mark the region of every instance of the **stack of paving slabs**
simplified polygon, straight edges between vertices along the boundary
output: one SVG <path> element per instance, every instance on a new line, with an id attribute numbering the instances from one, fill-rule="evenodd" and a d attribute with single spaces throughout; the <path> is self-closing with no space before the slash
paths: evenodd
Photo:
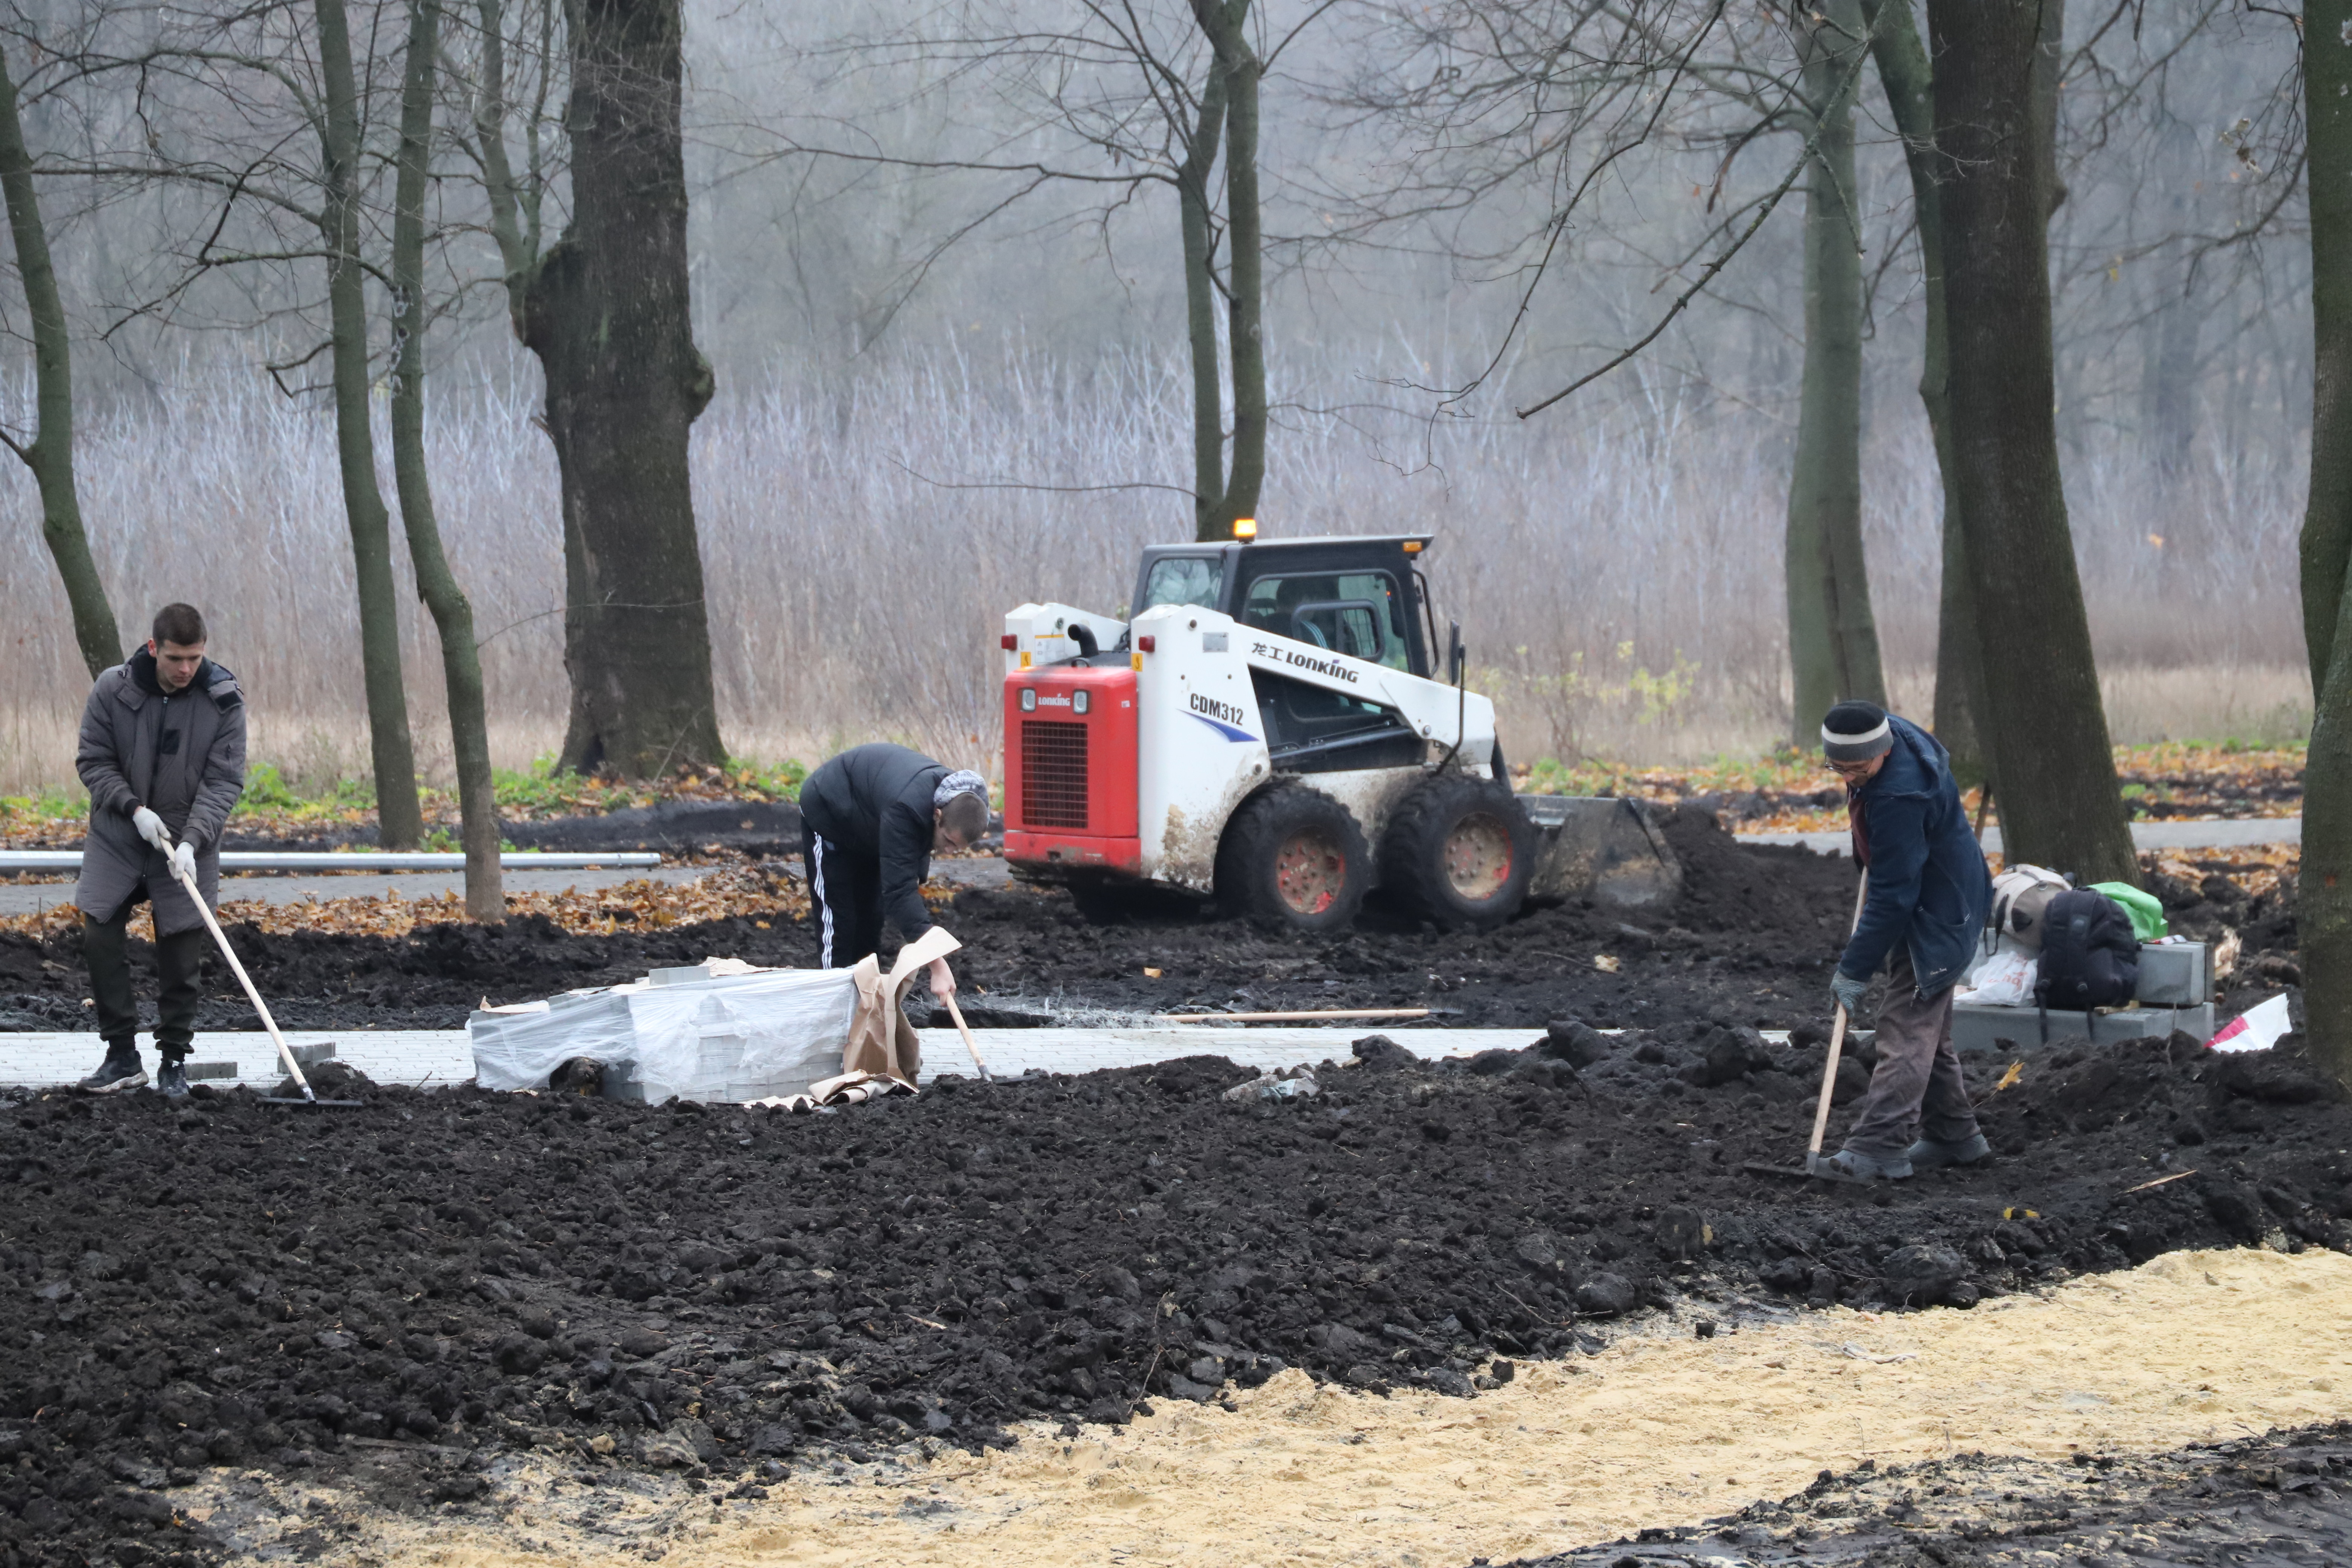
<path id="1" fill-rule="evenodd" d="M 960 945 L 945 931 L 937 928 L 907 947 L 887 975 L 872 956 L 845 971 L 763 968 L 724 957 L 681 968 L 659 969 L 625 984 L 569 992 L 551 999 L 478 1010 L 467 1021 L 478 1085 L 487 1089 L 539 1090 L 568 1062 L 593 1061 L 605 1097 L 656 1104 L 669 1099 L 736 1103 L 793 1099 L 847 1072 L 887 1077 L 911 1087 L 919 1069 L 919 1044 L 899 1005 L 922 967 Z"/>

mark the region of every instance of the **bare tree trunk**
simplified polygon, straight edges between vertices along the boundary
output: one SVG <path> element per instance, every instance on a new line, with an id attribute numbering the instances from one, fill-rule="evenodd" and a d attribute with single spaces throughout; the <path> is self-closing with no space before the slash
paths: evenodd
<path id="1" fill-rule="evenodd" d="M 376 479 L 369 405 L 371 376 L 360 237 L 360 117 L 344 0 L 316 0 L 320 68 L 326 96 L 323 177 L 334 395 L 341 476 L 354 557 L 362 661 L 378 809 L 380 843 L 386 848 L 413 848 L 424 833 L 399 647 L 396 590 L 391 563 L 388 512 Z"/>
<path id="2" fill-rule="evenodd" d="M 1791 736 L 1801 748 L 1816 744 L 1820 719 L 1835 701 L 1852 699 L 1885 703 L 1885 691 L 1870 600 L 1861 531 L 1860 415 L 1862 368 L 1862 285 L 1850 81 L 1864 42 L 1858 0 L 1823 0 L 1801 43 L 1805 94 L 1819 128 L 1808 174 L 1804 254 L 1806 339 L 1799 424 L 1789 503 L 1785 566 L 1794 699 Z"/>
<path id="3" fill-rule="evenodd" d="M 1934 134 L 1933 83 L 1930 64 L 1907 0 L 1864 0 L 1874 60 L 1905 152 L 1915 205 L 1915 226 L 1921 258 L 1926 328 L 1919 392 L 1935 446 L 1943 496 L 1942 552 L 1933 729 L 1950 752 L 1955 772 L 1964 782 L 1991 784 L 1989 754 L 1981 743 L 1979 717 L 1984 713 L 1981 655 L 1958 501 L 1948 399 L 1948 360 L 1942 211 Z"/>
<path id="4" fill-rule="evenodd" d="M 1211 180 L 1223 131 L 1225 90 L 1222 69 L 1213 64 L 1184 161 L 1178 172 L 1193 407 L 1195 538 L 1206 541 L 1230 538 L 1230 525 L 1222 517 L 1225 488 L 1223 425 L 1223 382 L 1216 330 Z"/>
<path id="5" fill-rule="evenodd" d="M 4 195 L 34 341 L 37 426 L 29 443 L 2 437 L 31 472 L 42 500 L 44 537 L 67 595 L 79 652 L 92 679 L 122 659 L 119 628 L 93 559 L 79 505 L 74 460 L 71 362 L 69 336 L 22 125 L 17 91 L 5 59 L 0 57 L 0 195 Z"/>
<path id="6" fill-rule="evenodd" d="M 467 917 L 493 924 L 504 919 L 500 838 L 487 731 L 486 701 L 471 605 L 447 563 L 432 500 L 424 446 L 426 317 L 424 281 L 425 210 L 440 22 L 440 0 L 409 0 L 410 24 L 404 61 L 391 263 L 396 350 L 391 415 L 394 473 L 404 527 L 422 597 L 434 616 L 440 640 L 460 805 Z"/>
<path id="7" fill-rule="evenodd" d="M 1951 172 L 1942 189 L 1952 427 L 1960 515 L 1982 636 L 1990 710 L 2001 717 L 1986 733 L 1999 773 L 2006 855 L 2090 879 L 2137 882 L 2138 869 L 2116 781 L 2061 481 L 2053 401 L 2054 387 L 2046 226 L 2053 201 L 2052 116 L 2038 107 L 2033 85 L 2044 14 L 2055 0 L 1930 0 L 1937 143 Z"/>
<path id="8" fill-rule="evenodd" d="M 1203 538 L 1230 538 L 1234 520 L 1255 516 L 1264 479 L 1267 427 L 1266 375 L 1263 331 L 1263 239 L 1257 164 L 1261 64 L 1245 35 L 1249 0 L 1193 0 L 1194 16 L 1215 52 L 1214 72 L 1224 87 L 1228 265 L 1228 344 L 1231 360 L 1233 432 L 1230 467 L 1217 508 L 1199 531 Z"/>
<path id="9" fill-rule="evenodd" d="M 680 104 L 682 21 L 680 0 L 583 0 L 572 12 L 570 130 L 573 216 L 564 237 L 536 264 L 525 292 L 524 341 L 541 362 L 547 386 L 547 420 L 558 454 L 567 535 L 567 576 L 580 579 L 567 618 L 567 658 L 576 704 L 562 764 L 646 778 L 683 763 L 717 763 L 726 757 L 717 723 L 705 588 L 691 497 L 688 435 L 714 392 L 711 369 L 692 342 Z"/>
<path id="10" fill-rule="evenodd" d="M 481 159 L 491 234 L 500 251 L 510 324 L 517 341 L 528 344 L 530 292 L 543 258 L 541 216 L 547 182 L 535 114 L 527 118 L 527 166 L 519 176 L 505 141 L 509 109 L 504 47 L 507 14 L 504 0 L 476 0 L 482 47 L 474 113 L 476 143 Z M 575 513 L 567 503 L 562 516 L 565 656 L 568 670 L 584 668 L 591 655 L 581 645 L 587 621 L 582 611 L 590 594 L 586 552 Z M 586 700 L 587 688 L 575 679 L 571 686 L 565 738 L 558 756 L 572 759 L 595 753 L 598 744 L 594 717 Z M 530 0 L 538 13 L 541 58 L 552 56 L 556 0 Z"/>
<path id="11" fill-rule="evenodd" d="M 1224 28 L 1215 40 L 1226 78 L 1229 97 L 1226 165 L 1230 260 L 1229 342 L 1233 386 L 1233 451 L 1223 509 L 1229 520 L 1255 516 L 1265 474 L 1267 429 L 1266 370 L 1263 328 L 1263 246 L 1258 163 L 1261 66 L 1244 34 L 1248 0 L 1228 0 Z"/>
<path id="12" fill-rule="evenodd" d="M 2352 1089 L 2352 0 L 2314 0 L 2305 7 L 2304 37 L 2310 221 L 2314 277 L 2315 383 L 2309 497 L 2300 547 L 2305 626 L 2313 670 L 2315 713 L 2306 762 L 2304 835 L 2298 883 L 2297 924 L 2304 977 L 2306 1037 L 2314 1059 Z"/>

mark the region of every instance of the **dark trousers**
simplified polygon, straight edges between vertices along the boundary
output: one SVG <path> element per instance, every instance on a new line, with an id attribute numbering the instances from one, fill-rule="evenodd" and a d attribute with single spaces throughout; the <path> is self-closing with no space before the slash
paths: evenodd
<path id="1" fill-rule="evenodd" d="M 1858 1118 L 1843 1142 L 1846 1148 L 1878 1158 L 1901 1154 L 1918 1134 L 1940 1142 L 1959 1142 L 1977 1135 L 1979 1128 L 1951 1040 L 1952 987 L 1924 1000 L 1916 995 L 1914 971 L 1906 951 L 1897 950 L 1878 1017 L 1875 1037 L 1877 1061 Z"/>
<path id="2" fill-rule="evenodd" d="M 829 842 L 804 826 L 803 852 L 818 941 L 820 968 L 846 968 L 877 952 L 883 918 L 878 859 L 864 858 Z"/>
<path id="3" fill-rule="evenodd" d="M 139 1014 L 128 952 L 127 927 L 131 906 L 128 905 L 110 921 L 104 922 L 84 916 L 83 938 L 99 1032 L 108 1044 L 131 1044 L 139 1031 Z M 156 939 L 155 946 L 160 979 L 156 1041 L 160 1054 L 168 1060 L 185 1057 L 192 1042 L 200 996 L 199 971 L 207 933 L 200 928 Z"/>

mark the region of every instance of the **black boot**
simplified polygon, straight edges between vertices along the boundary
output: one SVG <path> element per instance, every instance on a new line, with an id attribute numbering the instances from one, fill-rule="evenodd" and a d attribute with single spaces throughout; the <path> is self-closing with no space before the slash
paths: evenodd
<path id="1" fill-rule="evenodd" d="M 184 1058 L 166 1058 L 160 1063 L 156 1081 L 157 1089 L 168 1100 L 181 1100 L 189 1097 L 190 1089 L 184 1068 Z"/>
<path id="2" fill-rule="evenodd" d="M 106 1058 L 97 1070 L 80 1081 L 77 1087 L 87 1093 L 106 1094 L 143 1086 L 147 1081 L 134 1040 L 109 1041 Z"/>

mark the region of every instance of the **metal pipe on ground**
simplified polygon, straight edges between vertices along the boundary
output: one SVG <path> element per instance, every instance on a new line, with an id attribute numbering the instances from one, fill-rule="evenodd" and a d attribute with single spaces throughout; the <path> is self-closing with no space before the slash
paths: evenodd
<path id="1" fill-rule="evenodd" d="M 222 871 L 411 871 L 463 870 L 466 861 L 463 853 L 371 851 L 327 852 L 296 851 L 224 851 L 220 858 Z M 664 863 L 660 853 L 643 851 L 574 853 L 515 852 L 500 854 L 501 868 L 508 870 L 563 870 L 656 868 Z M 32 871 L 79 871 L 83 856 L 80 850 L 0 850 L 0 873 Z"/>

